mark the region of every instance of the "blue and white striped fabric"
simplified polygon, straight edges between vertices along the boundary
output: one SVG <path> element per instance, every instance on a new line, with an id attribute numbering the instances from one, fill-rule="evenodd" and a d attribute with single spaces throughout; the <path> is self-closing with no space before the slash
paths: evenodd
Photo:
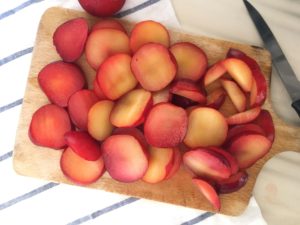
<path id="1" fill-rule="evenodd" d="M 239 217 L 230 217 L 192 209 L 141 199 L 80 187 L 43 181 L 27 177 L 20 176 L 15 173 L 12 166 L 12 151 L 14 147 L 15 136 L 28 74 L 31 61 L 33 47 L 38 26 L 41 16 L 48 7 L 57 6 L 82 10 L 77 0 L 18 0 L 10 1 L 0 0 L 0 128 L 0 225 L 41 224 L 45 225 L 76 224 L 105 224 L 109 225 L 120 224 L 162 224 L 166 225 L 181 224 L 189 225 L 196 224 L 239 224 L 248 225 L 252 224 L 261 225 L 265 224 L 255 200 L 251 199 L 248 209 Z M 160 21 L 169 26 L 179 28 L 179 24 L 176 18 L 171 2 L 167 0 L 127 0 L 126 4 L 118 16 L 131 20 L 138 21 L 144 19 L 154 19 Z"/>

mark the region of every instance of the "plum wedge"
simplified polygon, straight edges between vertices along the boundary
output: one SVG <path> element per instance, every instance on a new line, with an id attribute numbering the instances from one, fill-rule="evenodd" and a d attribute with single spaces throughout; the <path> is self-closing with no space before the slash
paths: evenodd
<path id="1" fill-rule="evenodd" d="M 55 149 L 60 149 L 66 146 L 66 142 L 64 137 L 65 133 L 71 130 L 71 122 L 68 114 L 65 109 L 53 104 L 48 104 L 41 107 L 35 111 L 32 117 L 29 128 L 29 136 L 32 142 L 37 145 L 45 147 L 49 147 Z"/>
<path id="2" fill-rule="evenodd" d="M 71 63 L 66 63 L 62 61 L 57 61 L 46 65 L 38 74 L 38 81 L 41 88 L 47 96 L 50 101 L 57 105 L 62 107 L 66 107 L 68 103 L 70 96 L 77 91 L 83 88 L 85 84 L 85 78 L 83 73 L 80 68 L 76 65 Z"/>
<path id="3" fill-rule="evenodd" d="M 136 89 L 129 92 L 117 101 L 111 112 L 110 116 L 110 120 L 113 125 L 117 127 L 130 127 L 140 125 L 144 120 L 145 116 L 151 107 L 152 105 L 152 97 L 151 92 L 145 90 L 141 88 L 142 89 Z"/>
<path id="4" fill-rule="evenodd" d="M 178 66 L 178 70 L 176 75 L 176 79 L 188 79 L 194 81 L 198 81 L 204 74 L 207 68 L 208 63 L 206 54 L 205 54 L 203 50 L 194 44 L 187 42 L 178 42 L 180 43 L 176 43 L 170 47 L 170 50 L 174 56 L 176 60 Z"/>
<path id="5" fill-rule="evenodd" d="M 103 29 L 97 29 L 91 32 L 88 37 L 85 48 L 85 53 L 87 61 L 92 68 L 96 70 L 106 58 L 116 53 L 123 53 L 130 54 L 129 39 L 127 35 L 122 31 L 116 29 L 110 28 Z"/>
<path id="6" fill-rule="evenodd" d="M 243 134 L 245 135 L 240 135 L 232 140 L 227 149 L 237 160 L 240 168 L 243 169 L 249 168 L 251 166 L 268 153 L 272 145 L 272 143 L 269 139 L 262 135 L 258 134 Z"/>
<path id="7" fill-rule="evenodd" d="M 211 204 L 214 208 L 216 211 L 220 211 L 221 205 L 221 203 L 218 195 L 216 191 L 212 185 L 206 181 L 201 179 L 193 178 L 192 181 L 194 184 L 198 189 L 205 197 Z"/>
<path id="8" fill-rule="evenodd" d="M 168 173 L 172 165 L 174 157 L 174 152 L 173 148 L 158 148 L 150 146 L 149 149 L 149 156 L 150 154 L 149 161 L 149 165 L 147 170 L 145 174 L 142 179 L 144 181 L 148 183 L 152 183 L 152 184 L 160 182 L 164 180 Z"/>
<path id="9" fill-rule="evenodd" d="M 202 147 L 214 146 L 218 146 L 222 145 L 225 140 L 227 135 L 228 127 L 227 123 L 223 115 L 218 111 L 212 108 L 206 107 L 197 107 L 191 111 L 188 118 L 188 129 L 184 141 L 185 145 L 191 148 Z"/>
<path id="10" fill-rule="evenodd" d="M 81 185 L 87 185 L 93 183 L 99 179 L 103 174 L 105 170 L 104 163 L 104 162 L 101 156 L 96 160 L 90 161 L 92 160 L 87 160 L 83 158 L 74 152 L 71 147 L 67 147 L 62 154 L 60 161 L 60 166 L 62 171 L 66 176 L 67 177 L 74 182 Z"/>
<path id="11" fill-rule="evenodd" d="M 130 36 L 130 47 L 132 51 L 132 52 L 136 52 L 139 48 L 145 44 L 150 43 L 157 43 L 162 45 L 166 47 L 167 48 L 169 47 L 170 39 L 169 34 L 166 28 L 161 24 L 157 22 L 150 20 L 146 20 L 148 21 L 143 21 L 136 24 L 132 30 Z"/>
<path id="12" fill-rule="evenodd" d="M 158 147 L 165 148 L 176 147 L 184 138 L 186 133 L 187 127 L 187 115 L 184 109 L 169 103 L 160 103 L 154 106 L 153 106 L 148 115 L 145 121 L 144 126 L 144 131 L 145 137 L 148 143 L 153 146 Z"/>
<path id="13" fill-rule="evenodd" d="M 139 140 L 132 135 L 124 134 L 119 134 L 115 135 L 112 135 L 109 137 L 102 143 L 101 148 L 103 152 L 103 157 L 105 166 L 107 171 L 113 179 L 122 182 L 133 182 L 138 180 L 142 178 L 146 172 L 148 165 L 148 160 L 147 151 L 139 141 Z"/>
<path id="14" fill-rule="evenodd" d="M 88 116 L 89 111 L 92 106 L 99 100 L 95 93 L 92 91 L 87 89 L 83 89 L 74 93 L 70 98 L 68 104 L 68 109 L 70 117 L 72 121 L 75 125 L 78 128 L 82 130 L 87 130 Z"/>
<path id="15" fill-rule="evenodd" d="M 114 102 L 109 100 L 103 100 L 96 103 L 89 109 L 87 123 L 87 129 L 90 135 L 95 139 L 99 141 L 102 141 L 109 136 L 112 132 L 114 127 L 110 121 L 109 118 L 112 110 L 114 106 Z"/>
<path id="16" fill-rule="evenodd" d="M 130 68 L 131 59 L 130 55 L 119 53 L 111 56 L 106 59 L 102 64 L 97 72 L 96 78 L 99 85 L 103 93 L 108 99 L 115 100 L 119 98 L 126 93 L 131 90 L 137 85 L 137 81 Z"/>
<path id="17" fill-rule="evenodd" d="M 158 91 L 166 87 L 174 78 L 177 70 L 177 66 L 174 57 L 165 46 L 155 43 L 149 43 L 144 45 L 133 55 L 131 63 L 131 68 L 136 78 L 139 82 L 141 86 L 145 89 L 149 91 Z"/>
<path id="18" fill-rule="evenodd" d="M 73 19 L 69 20 L 57 27 L 53 35 L 53 43 L 58 53 L 62 58 L 66 62 L 73 62 L 77 60 L 81 56 L 83 52 L 88 35 L 88 24 L 86 19 L 80 17 Z"/>
<path id="19" fill-rule="evenodd" d="M 184 153 L 183 158 L 184 165 L 196 175 L 196 176 L 206 178 L 206 179 L 221 180 L 229 178 L 231 174 L 231 168 L 229 163 L 223 155 L 211 150 L 204 148 L 195 148 L 197 149 L 190 150 Z"/>

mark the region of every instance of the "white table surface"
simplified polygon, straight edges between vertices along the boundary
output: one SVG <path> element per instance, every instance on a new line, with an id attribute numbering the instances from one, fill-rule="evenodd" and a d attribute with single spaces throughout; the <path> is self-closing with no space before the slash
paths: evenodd
<path id="1" fill-rule="evenodd" d="M 33 179 L 16 175 L 12 169 L 11 159 L 15 133 L 28 71 L 20 71 L 19 67 L 29 69 L 31 59 L 32 45 L 35 29 L 39 21 L 39 16 L 31 17 L 31 12 L 41 4 L 58 5 L 74 8 L 81 8 L 72 0 L 20 0 L 8 1 L 0 0 L 0 80 L 0 128 L 0 224 L 7 225 L 14 224 L 110 224 L 210 224 L 265 224 L 259 219 L 260 213 L 255 201 L 250 203 L 246 213 L 247 217 L 241 216 L 237 218 L 221 217 L 183 207 L 179 208 L 171 205 L 136 199 L 96 190 L 88 190 L 81 188 Z M 242 1 L 232 0 L 171 0 L 174 9 L 183 31 L 252 45 L 263 46 L 262 42 L 244 6 Z M 254 191 L 254 195 L 265 219 L 270 225 L 281 224 L 300 224 L 300 209 L 297 205 L 300 199 L 300 154 L 292 153 L 285 153 L 269 161 L 259 175 Z M 262 14 L 270 26 L 297 75 L 300 79 L 300 1 L 294 0 L 252 0 L 251 2 Z M 277 113 L 288 122 L 300 126 L 300 120 L 291 108 L 289 98 L 276 73 L 273 69 L 271 91 L 273 104 Z M 11 57 L 15 57 L 14 63 L 7 62 Z M 131 0 L 127 0 L 127 6 L 132 7 Z M 161 14 L 161 18 L 165 18 L 167 23 L 168 16 Z M 136 0 L 135 2 L 152 2 L 145 0 Z M 19 15 L 18 22 L 13 21 Z M 18 85 L 24 88 L 19 91 Z M 17 25 L 11 27 L 12 22 Z M 249 222 L 249 215 L 253 217 Z M 153 12 L 154 15 L 160 12 Z M 7 42 L 8 37 L 11 41 Z"/>

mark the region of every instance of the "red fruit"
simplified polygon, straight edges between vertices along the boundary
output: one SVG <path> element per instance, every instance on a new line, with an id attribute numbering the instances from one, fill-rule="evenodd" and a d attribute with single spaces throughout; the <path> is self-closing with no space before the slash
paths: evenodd
<path id="1" fill-rule="evenodd" d="M 217 181 L 215 184 L 216 189 L 219 194 L 224 194 L 231 193 L 237 191 L 243 187 L 247 182 L 248 179 L 248 175 L 246 171 L 241 171 L 237 173 L 225 180 Z"/>
<path id="2" fill-rule="evenodd" d="M 67 145 L 64 137 L 65 133 L 71 130 L 71 124 L 70 119 L 67 112 L 62 108 L 58 106 L 51 104 L 47 104 L 38 109 L 33 115 L 30 123 L 29 132 L 29 136 L 32 142 L 37 145 L 45 147 L 48 147 L 56 149 L 60 149 Z"/>
<path id="3" fill-rule="evenodd" d="M 135 137 L 131 135 L 124 135 L 113 135 L 109 137 L 103 142 L 101 147 L 103 152 L 103 157 L 106 169 L 112 178 L 118 181 L 123 182 L 133 182 L 138 180 L 142 178 L 146 172 L 148 165 L 148 159 L 146 153 L 146 151 L 140 143 Z"/>
<path id="4" fill-rule="evenodd" d="M 170 39 L 168 31 L 163 25 L 159 23 L 154 21 L 149 20 L 147 21 L 143 21 L 136 24 L 135 25 L 132 30 L 130 36 L 130 47 L 132 51 L 132 52 L 136 52 L 139 48 L 145 44 L 150 43 L 155 43 L 160 44 L 167 48 L 169 47 Z"/>
<path id="5" fill-rule="evenodd" d="M 200 104 L 197 102 L 193 101 L 190 99 L 179 95 L 173 94 L 172 96 L 171 103 L 175 105 L 186 109 L 193 106 L 197 106 Z"/>
<path id="6" fill-rule="evenodd" d="M 76 18 L 68 21 L 64 23 L 57 27 L 53 35 L 53 43 L 58 53 L 62 58 L 64 61 L 69 62 L 73 62 L 75 61 L 82 55 L 88 34 L 88 26 L 87 21 L 83 18 Z"/>
<path id="7" fill-rule="evenodd" d="M 219 61 L 214 64 L 209 68 L 204 76 L 204 85 L 207 86 L 211 84 L 222 76 L 226 73 L 226 69 L 223 65 L 222 62 L 224 61 Z"/>
<path id="8" fill-rule="evenodd" d="M 226 96 L 226 94 L 223 88 L 218 88 L 216 89 L 207 95 L 207 100 L 206 105 L 207 103 L 207 107 L 211 107 L 215 109 L 219 109 L 221 107 L 225 100 Z"/>
<path id="9" fill-rule="evenodd" d="M 259 66 L 255 60 L 244 53 L 236 49 L 235 49 L 230 48 L 227 54 L 227 57 L 231 57 L 240 59 L 242 60 L 248 65 L 252 72 L 253 78 L 253 85 L 250 94 L 250 105 L 251 107 L 260 106 L 263 104 L 266 98 L 267 94 L 267 83 L 265 78 L 261 71 Z"/>
<path id="10" fill-rule="evenodd" d="M 65 138 L 68 146 L 78 155 L 83 158 L 87 160 L 92 161 L 98 160 L 101 155 L 100 148 L 100 144 L 87 133 L 88 132 L 82 131 L 70 131 L 65 134 Z"/>
<path id="11" fill-rule="evenodd" d="M 110 116 L 110 120 L 113 125 L 117 127 L 129 127 L 136 126 L 140 124 L 144 121 L 145 116 L 151 107 L 152 105 L 152 97 L 151 92 L 145 90 L 141 88 L 142 89 L 136 89 L 129 92 L 118 100 L 111 112 Z"/>
<path id="12" fill-rule="evenodd" d="M 223 115 L 218 111 L 212 108 L 204 107 L 197 107 L 191 111 L 189 115 L 188 122 L 188 129 L 186 135 L 184 139 L 184 144 L 191 148 L 203 147 L 214 146 L 218 146 L 222 145 L 225 140 L 227 136 L 228 126 L 226 121 Z"/>
<path id="13" fill-rule="evenodd" d="M 186 98 L 198 103 L 202 104 L 206 103 L 206 98 L 205 94 L 201 92 L 200 88 L 193 82 L 189 80 L 178 80 L 172 84 L 170 88 L 170 92 L 175 95 L 178 95 Z"/>
<path id="14" fill-rule="evenodd" d="M 248 134 L 252 133 L 253 134 L 258 134 L 265 135 L 265 133 L 263 129 L 260 126 L 253 123 L 254 121 L 252 123 L 237 125 L 234 126 L 229 129 L 226 141 L 227 144 L 230 143 L 231 140 L 239 135 L 246 134 L 246 133 Z"/>
<path id="15" fill-rule="evenodd" d="M 133 55 L 131 63 L 131 68 L 136 78 L 139 82 L 141 86 L 145 89 L 149 91 L 158 91 L 164 88 L 172 81 L 176 74 L 177 66 L 173 56 L 166 47 L 160 44 L 154 43 L 150 43 L 144 45 Z"/>
<path id="16" fill-rule="evenodd" d="M 93 84 L 93 90 L 99 99 L 100 100 L 107 100 L 107 98 L 104 94 L 100 86 L 97 81 L 97 79 L 94 79 Z"/>
<path id="17" fill-rule="evenodd" d="M 130 64 L 131 62 L 131 57 L 126 54 L 120 53 L 111 56 L 104 61 L 100 67 L 97 73 L 97 77 L 96 78 L 100 88 L 106 97 L 112 100 L 115 100 L 134 88 L 137 84 L 137 81 L 131 70 Z"/>
<path id="18" fill-rule="evenodd" d="M 244 93 L 238 86 L 234 81 L 229 80 L 225 79 L 221 79 L 221 83 L 224 89 L 233 103 L 238 112 L 242 112 L 245 111 L 246 107 L 246 97 Z"/>
<path id="19" fill-rule="evenodd" d="M 83 9 L 89 13 L 94 16 L 103 17 L 108 17 L 113 15 L 119 11 L 123 6 L 125 2 L 125 0 L 78 0 Z"/>
<path id="20" fill-rule="evenodd" d="M 112 110 L 114 106 L 114 102 L 113 102 L 109 100 L 101 100 L 93 105 L 89 110 L 88 115 L 87 128 L 90 135 L 95 139 L 99 141 L 101 141 L 108 137 L 112 132 L 114 128 L 109 119 Z"/>
<path id="21" fill-rule="evenodd" d="M 258 125 L 259 126 L 264 130 L 265 134 L 266 137 L 273 143 L 275 136 L 275 129 L 273 121 L 271 116 L 269 112 L 270 111 L 265 110 L 261 110 L 260 114 L 258 116 L 253 122 L 253 123 Z"/>
<path id="22" fill-rule="evenodd" d="M 210 179 L 217 180 L 227 179 L 231 174 L 231 170 L 229 162 L 227 161 L 225 157 L 217 152 L 203 148 L 198 148 L 186 152 L 184 153 L 183 158 L 184 165 L 190 170 L 197 176 L 201 176 L 201 177 Z"/>
<path id="23" fill-rule="evenodd" d="M 63 61 L 58 61 L 46 65 L 38 74 L 38 81 L 41 88 L 44 92 L 50 101 L 55 104 L 62 107 L 66 107 L 69 99 L 72 94 L 79 90 L 83 88 L 85 84 L 85 78 L 83 73 L 79 67 L 74 64 L 62 62 Z"/>
<path id="24" fill-rule="evenodd" d="M 92 27 L 92 31 L 99 29 L 103 29 L 107 28 L 116 29 L 121 31 L 125 33 L 126 33 L 126 31 L 122 24 L 118 21 L 114 19 L 103 19 L 105 20 L 101 20 L 95 23 Z"/>
<path id="25" fill-rule="evenodd" d="M 176 59 L 176 60 L 178 66 L 178 70 L 176 76 L 177 79 L 187 79 L 195 81 L 199 80 L 204 74 L 207 68 L 208 60 L 207 62 L 207 57 L 203 50 L 197 46 L 191 43 L 187 42 L 180 42 L 175 44 L 170 47 L 170 50 Z"/>
<path id="26" fill-rule="evenodd" d="M 138 129 L 136 128 L 132 128 L 133 127 L 129 128 L 117 128 L 113 131 L 113 135 L 130 135 L 136 138 L 139 142 L 142 145 L 143 149 L 148 149 L 148 144 L 145 138 L 143 133 Z"/>
<path id="27" fill-rule="evenodd" d="M 144 131 L 145 137 L 148 143 L 153 146 L 157 147 L 166 148 L 176 147 L 183 139 L 186 133 L 187 127 L 187 115 L 184 109 L 176 106 L 169 103 L 161 103 L 152 107 L 145 121 L 144 126 Z"/>
<path id="28" fill-rule="evenodd" d="M 223 149 L 215 147 L 208 147 L 207 149 L 212 151 L 218 154 L 220 154 L 227 160 L 229 164 L 231 169 L 231 173 L 234 174 L 238 172 L 239 168 L 238 164 L 235 158 L 229 153 Z"/>
<path id="29" fill-rule="evenodd" d="M 83 130 L 87 130 L 88 113 L 91 107 L 99 100 L 98 98 L 93 91 L 85 89 L 84 89 L 74 93 L 70 98 L 68 104 L 68 108 L 69 114 L 73 123 L 74 123 L 76 127 Z"/>
<path id="30" fill-rule="evenodd" d="M 106 28 L 104 29 L 97 29 L 91 32 L 88 37 L 86 44 L 85 51 L 86 58 L 89 65 L 95 70 L 97 70 L 104 60 L 110 56 L 117 53 L 121 53 L 130 54 L 129 41 L 128 35 L 117 29 Z"/>
<path id="31" fill-rule="evenodd" d="M 170 169 L 168 169 L 167 176 L 166 174 L 165 180 L 168 179 L 172 178 L 176 173 L 179 169 L 181 165 L 182 160 L 181 153 L 179 149 L 179 148 L 175 147 L 177 148 L 173 148 L 174 154 L 173 160 L 171 166 L 170 164 Z"/>
<path id="32" fill-rule="evenodd" d="M 149 149 L 149 156 L 150 154 L 149 161 L 149 165 L 147 170 L 145 174 L 142 179 L 146 182 L 152 184 L 160 182 L 164 180 L 166 176 L 169 171 L 168 170 L 170 169 L 170 165 L 172 165 L 174 157 L 174 152 L 173 148 L 158 148 L 150 146 Z"/>
<path id="33" fill-rule="evenodd" d="M 235 114 L 226 118 L 227 122 L 230 125 L 241 124 L 248 123 L 252 121 L 257 118 L 261 111 L 261 109 L 260 107 L 257 107 L 253 108 L 243 112 Z"/>
<path id="34" fill-rule="evenodd" d="M 272 143 L 271 142 L 271 141 L 264 136 L 259 134 L 245 134 L 237 137 L 233 139 L 228 147 L 228 151 L 237 159 L 239 166 L 241 169 L 245 169 L 251 166 L 255 163 L 261 158 L 268 153 L 271 148 Z"/>
<path id="35" fill-rule="evenodd" d="M 193 178 L 192 181 L 200 191 L 205 197 L 212 205 L 216 211 L 220 211 L 221 205 L 219 197 L 214 188 L 207 182 L 201 179 L 199 179 Z"/>
<path id="36" fill-rule="evenodd" d="M 167 87 L 159 91 L 157 91 L 152 93 L 153 101 L 153 105 L 164 102 L 170 102 L 171 98 L 172 98 L 172 94 L 169 91 L 169 87 Z"/>
<path id="37" fill-rule="evenodd" d="M 60 166 L 62 171 L 68 178 L 74 182 L 79 184 L 86 185 L 90 184 L 98 180 L 103 174 L 105 170 L 104 165 L 104 163 L 102 157 L 101 157 L 94 161 L 90 161 L 83 158 L 77 154 L 70 147 L 66 149 L 63 151 L 60 161 Z"/>
<path id="38" fill-rule="evenodd" d="M 233 58 L 227 58 L 221 62 L 223 66 L 231 77 L 235 80 L 240 87 L 246 92 L 250 92 L 252 87 L 253 79 L 252 71 L 251 70 L 247 64 L 243 61 L 239 59 Z"/>

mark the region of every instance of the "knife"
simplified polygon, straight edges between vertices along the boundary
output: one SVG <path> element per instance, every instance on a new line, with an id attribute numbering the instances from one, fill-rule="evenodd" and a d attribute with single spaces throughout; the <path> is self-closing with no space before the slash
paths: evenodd
<path id="1" fill-rule="evenodd" d="M 284 85 L 292 100 L 292 106 L 298 114 L 300 118 L 300 83 L 280 47 L 277 41 L 269 27 L 265 21 L 259 13 L 247 0 L 243 0 L 246 7 L 252 20 L 256 27 L 265 45 L 266 49 L 270 51 L 273 63 Z"/>

